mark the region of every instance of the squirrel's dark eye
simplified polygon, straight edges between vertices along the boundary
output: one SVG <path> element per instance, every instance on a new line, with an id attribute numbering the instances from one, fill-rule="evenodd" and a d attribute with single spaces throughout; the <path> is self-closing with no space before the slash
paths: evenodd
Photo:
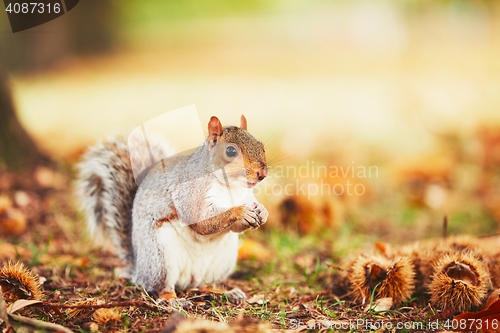
<path id="1" fill-rule="evenodd" d="M 227 157 L 232 158 L 237 156 L 237 152 L 236 148 L 232 146 L 228 146 L 226 149 L 226 153 L 225 151 Z"/>

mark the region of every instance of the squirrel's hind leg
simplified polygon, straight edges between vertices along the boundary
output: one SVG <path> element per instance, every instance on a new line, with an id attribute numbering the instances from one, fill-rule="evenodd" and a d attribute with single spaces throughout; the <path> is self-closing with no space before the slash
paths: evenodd
<path id="1" fill-rule="evenodd" d="M 223 289 L 219 289 L 208 286 L 203 286 L 199 288 L 201 291 L 205 291 L 213 293 L 217 295 L 222 296 L 222 299 L 226 299 L 230 302 L 234 304 L 239 304 L 243 302 L 247 297 L 245 293 L 239 288 L 234 288 L 228 291 L 227 291 Z"/>
<path id="2" fill-rule="evenodd" d="M 166 301 L 170 304 L 169 305 L 175 308 L 189 308 L 193 306 L 192 302 L 189 301 L 184 298 L 178 298 L 177 293 L 176 295 L 175 289 L 171 288 L 166 288 L 164 289 L 158 293 L 158 301 Z"/>
<path id="3" fill-rule="evenodd" d="M 237 288 L 234 288 L 230 290 L 224 293 L 224 294 L 231 303 L 239 304 L 241 303 L 247 298 L 246 295 L 241 289 Z"/>

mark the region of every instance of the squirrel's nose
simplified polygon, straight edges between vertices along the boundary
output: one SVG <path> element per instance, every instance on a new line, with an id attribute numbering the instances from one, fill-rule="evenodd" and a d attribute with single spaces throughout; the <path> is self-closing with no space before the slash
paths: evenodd
<path id="1" fill-rule="evenodd" d="M 267 175 L 268 171 L 266 166 L 264 166 L 261 170 L 257 171 L 257 177 L 259 181 L 263 180 Z"/>

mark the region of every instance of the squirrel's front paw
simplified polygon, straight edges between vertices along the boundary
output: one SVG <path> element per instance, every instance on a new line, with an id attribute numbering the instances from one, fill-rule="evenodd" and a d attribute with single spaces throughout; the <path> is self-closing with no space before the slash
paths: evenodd
<path id="1" fill-rule="evenodd" d="M 244 208 L 244 212 L 242 217 L 242 221 L 247 223 L 248 227 L 254 229 L 258 228 L 261 224 L 261 218 L 258 213 L 254 207 L 255 206 L 249 207 L 245 205 Z"/>
<path id="2" fill-rule="evenodd" d="M 254 203 L 252 207 L 254 211 L 257 215 L 259 219 L 259 226 L 260 226 L 267 222 L 268 216 L 269 215 L 267 210 L 262 203 Z"/>
<path id="3" fill-rule="evenodd" d="M 241 210 L 241 217 L 235 222 L 231 228 L 232 232 L 242 232 L 249 229 L 255 229 L 259 227 L 267 221 L 268 213 L 266 209 L 262 204 L 254 203 L 251 207 L 245 205 L 236 207 Z"/>
<path id="4" fill-rule="evenodd" d="M 236 212 L 236 220 L 232 225 L 230 229 L 231 231 L 239 233 L 249 229 L 253 229 L 259 227 L 259 218 L 258 216 L 251 207 L 244 205 L 240 206 L 232 208 Z"/>

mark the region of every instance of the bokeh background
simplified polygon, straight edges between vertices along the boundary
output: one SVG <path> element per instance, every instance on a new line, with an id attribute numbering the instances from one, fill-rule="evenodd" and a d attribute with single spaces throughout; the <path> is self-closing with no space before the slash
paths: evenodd
<path id="1" fill-rule="evenodd" d="M 36 28 L 12 34 L 5 13 L 0 15 L 0 57 L 7 72 L 19 120 L 45 152 L 71 166 L 86 146 L 109 134 L 127 134 L 136 126 L 160 114 L 195 103 L 203 125 L 213 115 L 217 115 L 225 125 L 238 124 L 241 113 L 247 116 L 250 131 L 267 145 L 270 162 L 275 171 L 284 166 L 324 166 L 378 168 L 377 176 L 365 177 L 349 174 L 336 177 L 296 176 L 274 172 L 266 181 L 269 188 L 291 184 L 362 184 L 366 190 L 362 195 L 306 195 L 297 190 L 293 196 L 278 191 L 259 197 L 271 210 L 270 226 L 282 227 L 299 234 L 320 234 L 336 240 L 334 247 L 340 249 L 349 244 L 377 239 L 398 242 L 443 234 L 443 217 L 448 216 L 447 233 L 496 234 L 500 220 L 500 4 L 494 0 L 448 0 L 444 1 L 388 0 L 374 1 L 310 0 L 230 1 L 186 0 L 182 1 L 82 0 L 74 9 L 60 18 Z"/>

